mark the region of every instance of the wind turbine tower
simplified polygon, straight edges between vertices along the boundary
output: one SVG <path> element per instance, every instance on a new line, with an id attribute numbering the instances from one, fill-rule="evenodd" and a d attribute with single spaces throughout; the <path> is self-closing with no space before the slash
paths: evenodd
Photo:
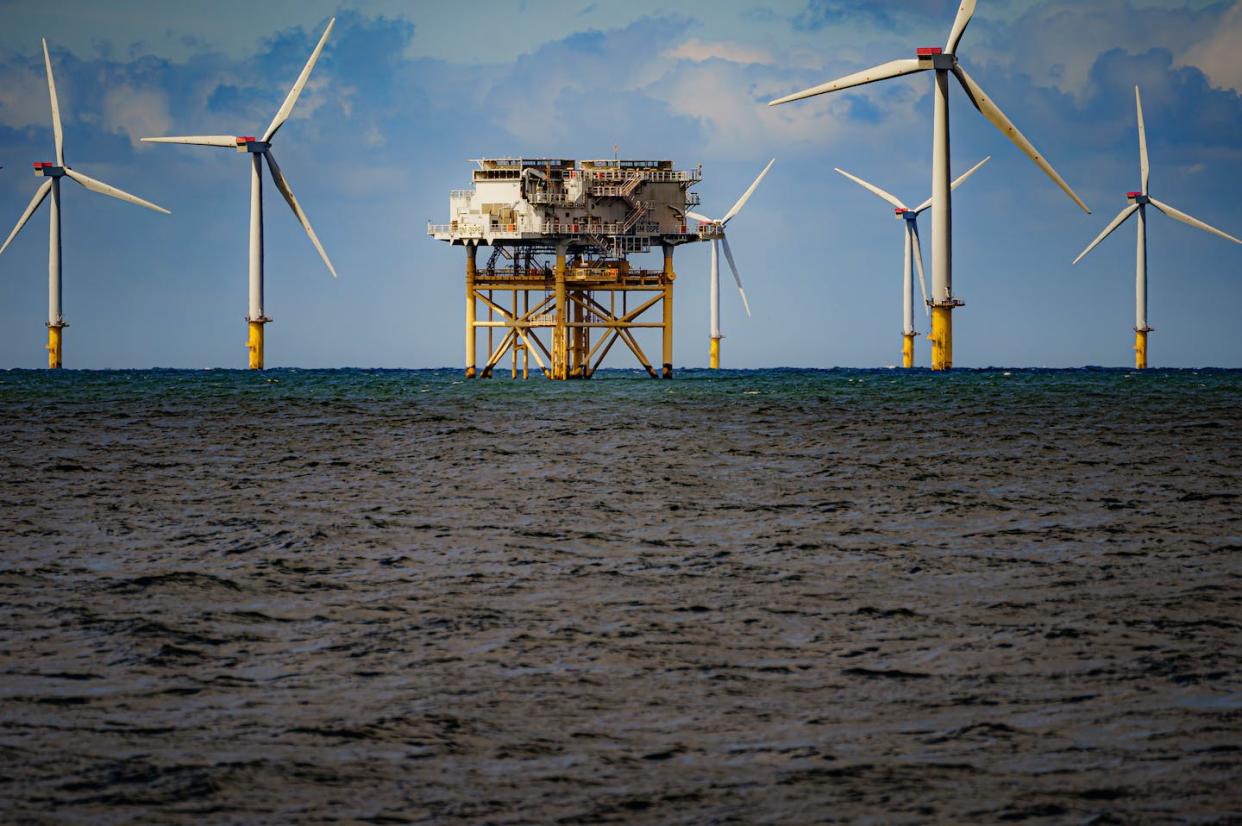
<path id="1" fill-rule="evenodd" d="M 719 253 L 722 247 L 732 273 L 748 318 L 751 313 L 740 275 L 726 237 L 725 227 L 740 212 L 774 164 L 776 159 L 772 159 L 724 217 L 718 220 L 709 218 L 693 211 L 686 211 L 686 215 L 699 222 L 699 231 L 710 243 L 710 284 L 709 288 L 710 322 L 709 369 L 720 369 L 720 341 L 723 336 L 720 327 Z"/>
<path id="2" fill-rule="evenodd" d="M 932 370 L 948 370 L 953 362 L 952 310 L 964 304 L 952 291 L 950 142 L 948 101 L 950 73 L 955 76 L 975 108 L 1037 165 L 1076 203 L 1086 212 L 1090 212 L 1086 205 L 957 61 L 957 48 L 976 7 L 976 0 L 963 0 L 945 46 L 917 49 L 915 58 L 896 60 L 828 82 L 770 102 L 772 106 L 918 72 L 934 71 L 934 101 L 932 185 L 933 257 L 932 272 Z"/>
<path id="3" fill-rule="evenodd" d="M 920 238 L 917 225 L 918 216 L 933 204 L 930 197 L 913 210 L 888 192 L 839 168 L 835 168 L 836 172 L 853 181 L 892 205 L 896 217 L 904 221 L 903 262 L 903 367 L 908 369 L 914 367 L 914 339 L 918 334 L 914 327 L 912 269 L 911 260 L 917 265 L 920 286 L 925 308 L 929 308 Z M 955 189 L 990 160 L 990 156 L 977 164 L 953 182 L 950 188 Z"/>
<path id="4" fill-rule="evenodd" d="M 317 45 L 289 93 L 262 137 L 219 135 L 142 138 L 144 142 L 187 144 L 229 148 L 250 156 L 251 176 L 249 266 L 248 360 L 250 369 L 264 369 L 264 325 L 272 320 L 264 312 L 264 259 L 263 236 L 262 171 L 265 160 L 273 180 L 333 277 L 337 277 L 336 271 L 270 149 L 275 135 L 289 117 L 318 59 L 335 23 L 334 17 L 329 22 Z"/>
<path id="5" fill-rule="evenodd" d="M 1137 214 L 1135 359 L 1137 369 L 1145 369 L 1147 365 L 1147 335 L 1152 330 L 1147 323 L 1147 259 L 1146 208 L 1149 204 L 1170 217 L 1192 226 L 1240 244 L 1241 240 L 1192 217 L 1150 196 L 1149 191 L 1150 170 L 1144 120 L 1139 87 L 1135 86 L 1135 92 L 1139 145 L 1141 190 L 1128 192 L 1126 196 L 1130 203 L 1072 263 L 1077 264 L 1105 238 L 1132 216 Z"/>
<path id="6" fill-rule="evenodd" d="M 34 174 L 45 179 L 0 249 L 0 255 L 4 252 L 37 209 L 50 194 L 50 208 L 48 277 L 49 281 L 48 342 L 47 346 L 49 369 L 60 369 L 63 364 L 63 328 L 68 325 L 63 316 L 61 299 L 62 287 L 60 188 L 61 179 L 67 177 L 89 190 L 167 214 L 168 210 L 90 177 L 68 166 L 65 160 L 63 133 L 55 83 L 46 40 L 42 42 L 50 98 L 56 162 L 34 162 Z"/>

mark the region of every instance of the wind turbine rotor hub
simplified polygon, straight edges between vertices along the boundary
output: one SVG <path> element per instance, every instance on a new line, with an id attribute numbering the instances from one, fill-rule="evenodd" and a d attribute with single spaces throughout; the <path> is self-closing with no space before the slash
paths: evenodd
<path id="1" fill-rule="evenodd" d="M 254 154 L 261 154 L 267 150 L 270 146 L 269 142 L 260 141 L 255 136 L 240 136 L 236 138 L 236 147 L 238 152 L 248 152 Z"/>
<path id="2" fill-rule="evenodd" d="M 62 166 L 58 166 L 50 162 L 33 162 L 34 175 L 39 177 L 60 178 L 66 176 L 66 167 Z"/>
<path id="3" fill-rule="evenodd" d="M 1144 205 L 1150 202 L 1150 198 L 1142 192 L 1128 192 L 1126 195 L 1127 199 L 1135 204 Z"/>
<path id="4" fill-rule="evenodd" d="M 952 54 L 945 54 L 942 48 L 938 47 L 921 47 L 916 50 L 916 57 L 922 63 L 930 64 L 929 67 L 938 70 L 952 70 L 956 64 L 956 57 Z"/>

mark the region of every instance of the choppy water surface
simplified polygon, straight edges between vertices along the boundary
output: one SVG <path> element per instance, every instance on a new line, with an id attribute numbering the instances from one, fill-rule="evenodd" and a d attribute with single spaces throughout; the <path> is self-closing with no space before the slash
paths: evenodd
<path id="1" fill-rule="evenodd" d="M 945 376 L 880 371 L 685 373 L 668 383 L 618 373 L 587 383 L 461 382 L 456 372 L 234 372 L 0 373 L 0 812 L 6 821 L 539 821 L 744 822 L 1028 820 L 1114 822 L 1240 819 L 1242 778 L 1242 372 L 961 372 Z"/>

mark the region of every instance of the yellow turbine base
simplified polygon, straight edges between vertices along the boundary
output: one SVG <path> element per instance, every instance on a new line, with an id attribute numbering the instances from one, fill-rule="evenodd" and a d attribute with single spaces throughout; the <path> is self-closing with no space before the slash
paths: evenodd
<path id="1" fill-rule="evenodd" d="M 48 326 L 48 342 L 47 346 L 48 354 L 48 363 L 49 369 L 62 369 L 62 328 L 57 326 Z"/>
<path id="2" fill-rule="evenodd" d="M 1135 354 L 1136 364 L 1136 369 L 1146 369 L 1148 365 L 1147 356 L 1147 341 L 1148 331 L 1144 330 L 1140 331 L 1136 331 Z"/>
<path id="3" fill-rule="evenodd" d="M 248 321 L 249 331 L 247 346 L 249 355 L 248 362 L 249 369 L 256 370 L 264 370 L 264 322 L 258 321 Z"/>
<path id="4" fill-rule="evenodd" d="M 720 369 L 720 338 L 710 338 L 709 365 L 711 369 Z"/>
<path id="5" fill-rule="evenodd" d="M 929 337 L 932 347 L 931 368 L 935 371 L 943 371 L 952 369 L 953 363 L 952 318 L 952 306 L 932 306 L 932 328 Z"/>
<path id="6" fill-rule="evenodd" d="M 914 342 L 915 334 L 911 333 L 909 334 L 903 334 L 903 368 L 912 368 L 914 365 Z"/>

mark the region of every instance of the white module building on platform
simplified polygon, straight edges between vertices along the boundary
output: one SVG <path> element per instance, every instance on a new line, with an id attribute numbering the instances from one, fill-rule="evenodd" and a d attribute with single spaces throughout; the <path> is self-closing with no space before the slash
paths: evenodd
<path id="1" fill-rule="evenodd" d="M 428 235 L 455 244 L 531 243 L 553 245 L 564 243 L 580 248 L 596 248 L 602 254 L 616 256 L 648 250 L 659 244 L 676 244 L 702 240 L 697 226 L 687 223 L 684 211 L 698 204 L 698 195 L 688 190 L 701 180 L 701 169 L 677 170 L 670 161 L 604 159 L 583 161 L 543 158 L 487 158 L 474 161 L 473 188 L 450 191 L 450 223 L 428 225 Z"/>

